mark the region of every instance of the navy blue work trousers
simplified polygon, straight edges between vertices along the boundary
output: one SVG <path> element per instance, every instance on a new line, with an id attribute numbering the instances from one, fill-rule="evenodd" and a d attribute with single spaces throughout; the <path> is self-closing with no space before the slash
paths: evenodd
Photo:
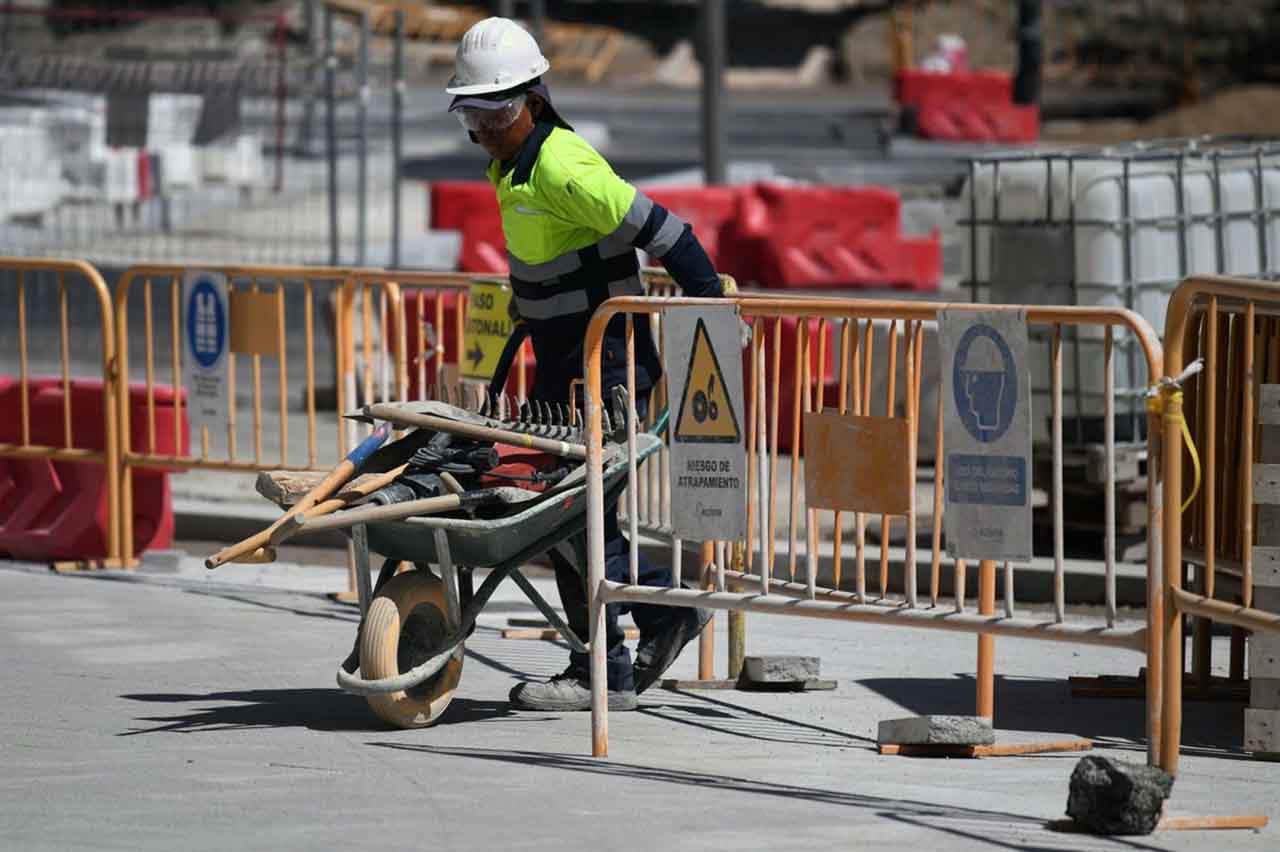
<path id="1" fill-rule="evenodd" d="M 624 642 L 624 632 L 618 621 L 620 615 L 629 611 L 639 631 L 641 644 L 665 630 L 672 617 L 672 608 L 645 604 L 611 604 L 606 607 L 606 629 L 608 686 L 609 690 L 628 690 L 634 688 L 632 658 Z M 577 566 L 561 553 L 553 550 L 550 555 L 562 604 L 569 626 L 585 643 L 590 635 L 586 593 L 587 565 Z M 605 576 L 608 581 L 630 583 L 630 546 L 618 523 L 617 508 L 615 504 L 605 509 Z M 656 566 L 639 553 L 638 564 L 638 581 L 641 585 L 667 587 L 671 584 L 672 575 L 669 566 Z M 589 677 L 589 655 L 571 651 L 570 669 L 584 678 Z M 637 409 L 638 418 L 643 420 L 647 411 L 647 393 L 639 394 Z M 605 399 L 611 399 L 611 392 L 606 392 Z"/>

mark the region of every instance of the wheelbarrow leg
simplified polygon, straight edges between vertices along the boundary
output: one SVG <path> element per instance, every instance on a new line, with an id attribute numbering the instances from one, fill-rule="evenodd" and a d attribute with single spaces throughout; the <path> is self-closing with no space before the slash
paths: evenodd
<path id="1" fill-rule="evenodd" d="M 458 631 L 461 623 L 461 614 L 456 567 L 452 561 L 447 532 L 441 528 L 435 528 L 434 533 L 434 542 L 439 567 L 445 590 L 445 600 L 447 612 L 448 623 L 451 630 Z"/>
<path id="2" fill-rule="evenodd" d="M 511 570 L 511 577 L 552 626 L 556 628 L 572 650 L 582 653 L 589 653 L 588 648 L 585 644 L 541 595 L 517 567 Z"/>
<path id="3" fill-rule="evenodd" d="M 372 597 L 370 571 L 370 557 L 367 536 L 367 527 L 363 524 L 358 524 L 352 527 L 351 533 L 355 559 L 355 569 L 360 612 L 362 619 L 367 614 Z"/>

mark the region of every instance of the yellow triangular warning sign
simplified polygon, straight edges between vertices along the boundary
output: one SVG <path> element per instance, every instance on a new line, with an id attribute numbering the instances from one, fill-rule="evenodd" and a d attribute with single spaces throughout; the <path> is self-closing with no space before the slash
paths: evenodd
<path id="1" fill-rule="evenodd" d="M 742 441 L 733 403 L 729 398 L 722 371 L 702 319 L 698 319 L 694 334 L 685 386 L 673 435 L 674 441 L 692 443 L 734 443 Z"/>

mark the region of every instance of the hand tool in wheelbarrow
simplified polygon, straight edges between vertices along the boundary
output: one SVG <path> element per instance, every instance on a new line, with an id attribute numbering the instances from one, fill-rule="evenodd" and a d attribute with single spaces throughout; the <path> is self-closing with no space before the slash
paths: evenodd
<path id="1" fill-rule="evenodd" d="M 532 449 L 579 461 L 586 459 L 582 428 L 551 423 L 554 418 L 549 404 L 533 401 L 526 403 L 528 411 L 544 408 L 543 420 L 502 420 L 437 401 L 414 401 L 410 402 L 378 403 L 367 405 L 359 412 L 346 415 L 348 419 L 369 423 L 384 421 L 398 426 L 443 431 L 472 440 L 487 441 Z M 614 410 L 612 418 L 607 407 L 602 408 L 602 425 L 605 439 L 609 441 L 624 441 L 627 405 L 625 388 L 615 387 L 613 404 Z"/>
<path id="2" fill-rule="evenodd" d="M 315 506 L 348 482 L 383 444 L 391 433 L 391 424 L 383 424 L 353 450 L 319 483 L 314 487 L 279 519 L 266 529 L 218 552 L 206 560 L 206 568 L 211 570 L 231 561 L 260 563 L 274 561 L 274 551 L 268 546 L 272 532 L 291 518 L 305 512 Z M 389 477 L 388 481 L 393 480 L 398 473 Z"/>
<path id="3" fill-rule="evenodd" d="M 501 506 L 504 514 L 517 512 L 532 504 L 555 496 L 564 491 L 581 486 L 585 480 L 585 465 L 577 464 L 571 470 L 553 478 L 547 491 L 537 492 L 503 486 L 466 490 L 446 471 L 439 476 L 443 489 L 413 481 L 406 482 L 403 473 L 396 484 L 389 485 L 370 495 L 368 503 L 321 516 L 309 512 L 297 514 L 282 520 L 270 534 L 270 543 L 273 547 L 299 534 L 351 528 L 356 525 L 399 520 L 460 511 L 472 511 L 487 506 Z M 607 465 L 622 449 L 617 446 L 609 446 L 602 455 Z M 418 499 L 403 499 L 428 489 L 432 495 Z M 437 433 L 427 447 L 437 442 L 443 433 Z M 437 492 L 446 489 L 451 493 L 443 494 Z M 420 448 L 414 458 L 423 454 Z"/>
<path id="4" fill-rule="evenodd" d="M 322 517 L 307 518 L 295 515 L 287 520 L 274 534 L 273 544 L 278 544 L 298 534 L 350 528 L 356 525 L 432 515 L 473 508 L 486 504 L 502 501 L 505 495 L 501 492 L 512 489 L 491 488 L 394 503 L 375 505 L 364 505 L 331 513 Z"/>
<path id="5" fill-rule="evenodd" d="M 392 483 L 406 471 L 408 459 L 431 434 L 413 432 L 397 441 L 384 445 L 392 430 L 392 424 L 381 425 L 327 475 L 294 504 L 288 507 L 285 514 L 264 530 L 225 548 L 207 559 L 205 566 L 211 570 L 229 562 L 260 563 L 275 561 L 274 547 L 278 531 L 294 517 L 310 518 L 324 515 L 358 502 Z M 259 475 L 260 484 L 264 477 L 270 480 L 270 474 L 265 472 Z M 370 474 L 364 480 L 355 479 L 362 474 Z"/>

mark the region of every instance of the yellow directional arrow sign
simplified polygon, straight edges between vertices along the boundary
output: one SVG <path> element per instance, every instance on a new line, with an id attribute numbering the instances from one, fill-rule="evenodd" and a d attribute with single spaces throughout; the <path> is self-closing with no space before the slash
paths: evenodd
<path id="1" fill-rule="evenodd" d="M 514 327 L 509 315 L 509 306 L 512 295 L 508 284 L 497 282 L 482 281 L 473 283 L 470 287 L 468 309 L 461 356 L 460 373 L 463 378 L 489 380 L 496 368 L 506 341 Z"/>

